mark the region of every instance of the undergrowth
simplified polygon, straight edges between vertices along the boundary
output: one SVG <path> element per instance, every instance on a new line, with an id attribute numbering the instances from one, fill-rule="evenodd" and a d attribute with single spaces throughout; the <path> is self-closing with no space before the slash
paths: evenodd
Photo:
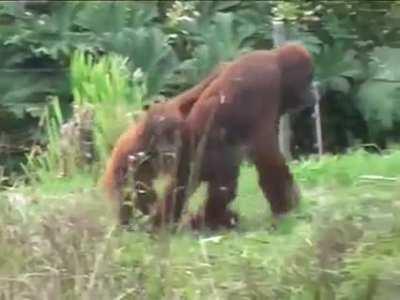
<path id="1" fill-rule="evenodd" d="M 197 232 L 186 231 L 154 235 L 141 231 L 123 232 L 114 226 L 114 219 L 106 202 L 96 189 L 96 181 L 84 172 L 70 178 L 62 178 L 29 186 L 17 186 L 0 193 L 0 299 L 297 299 L 397 299 L 400 292 L 400 204 L 399 178 L 396 172 L 400 163 L 400 151 L 395 151 L 380 155 L 356 151 L 342 156 L 325 156 L 319 160 L 311 159 L 293 163 L 291 167 L 302 188 L 303 198 L 300 207 L 279 224 L 275 231 L 271 226 L 269 207 L 257 185 L 257 176 L 253 167 L 241 167 L 239 194 L 233 206 L 241 214 L 241 223 L 236 230 L 211 232 Z M 200 189 L 193 200 L 200 201 L 204 198 L 204 189 Z"/>

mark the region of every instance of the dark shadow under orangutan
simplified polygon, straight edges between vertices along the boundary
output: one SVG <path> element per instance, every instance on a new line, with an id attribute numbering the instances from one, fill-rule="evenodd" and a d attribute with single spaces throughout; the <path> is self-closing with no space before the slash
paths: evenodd
<path id="1" fill-rule="evenodd" d="M 264 194 L 269 201 L 272 212 L 275 217 L 287 213 L 298 203 L 300 194 L 279 147 L 278 136 L 279 119 L 282 114 L 303 108 L 314 104 L 316 100 L 316 90 L 312 87 L 313 69 L 311 56 L 304 47 L 297 44 L 288 44 L 276 49 L 253 51 L 243 55 L 231 62 L 209 83 L 193 103 L 185 119 L 176 178 L 168 188 L 165 199 L 158 205 L 153 224 L 157 227 L 166 223 L 179 221 L 186 201 L 201 181 L 208 183 L 208 195 L 203 210 L 191 218 L 191 226 L 196 227 L 203 225 L 214 229 L 220 226 L 231 227 L 237 220 L 237 215 L 227 207 L 235 197 L 242 154 L 240 150 L 243 146 L 248 149 L 247 156 L 255 165 L 258 172 L 260 186 Z M 188 187 L 191 172 L 191 165 L 194 161 L 199 168 L 193 187 Z M 195 159 L 195 149 L 199 149 L 202 139 L 205 141 L 204 148 L 198 152 L 201 158 Z"/>
<path id="2" fill-rule="evenodd" d="M 150 214 L 153 206 L 157 200 L 157 195 L 153 185 L 154 180 L 160 175 L 164 173 L 175 179 L 175 172 L 182 139 L 181 138 L 184 120 L 194 103 L 207 86 L 211 83 L 227 64 L 221 64 L 198 84 L 168 101 L 151 105 L 148 110 L 141 119 L 130 127 L 118 140 L 114 147 L 101 180 L 101 185 L 104 189 L 108 197 L 113 203 L 117 212 L 120 224 L 127 225 L 132 215 L 132 204 L 144 214 Z"/>

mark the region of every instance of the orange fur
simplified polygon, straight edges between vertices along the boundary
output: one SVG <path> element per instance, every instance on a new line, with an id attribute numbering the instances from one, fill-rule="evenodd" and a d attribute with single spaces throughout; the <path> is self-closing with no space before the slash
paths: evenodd
<path id="1" fill-rule="evenodd" d="M 187 90 L 168 101 L 163 103 L 158 103 L 151 106 L 146 114 L 124 132 L 115 144 L 100 183 L 108 199 L 110 199 L 119 212 L 119 218 L 121 223 L 126 224 L 131 216 L 130 208 L 124 208 L 122 190 L 124 186 L 128 181 L 128 171 L 129 167 L 138 168 L 135 164 L 135 159 L 139 154 L 146 155 L 151 152 L 157 152 L 160 141 L 171 131 L 177 131 L 181 135 L 182 123 L 189 112 L 191 108 L 205 88 L 211 83 L 226 65 L 223 64 L 218 67 L 197 85 L 192 88 Z M 153 181 L 162 171 L 153 158 L 139 167 L 134 176 L 133 180 L 134 184 L 138 183 L 144 183 L 149 186 L 146 198 L 142 195 L 136 195 L 136 204 L 142 212 L 148 214 L 150 210 L 149 206 L 157 200 L 152 184 Z M 175 149 L 177 153 L 179 149 Z"/>
<path id="2" fill-rule="evenodd" d="M 230 226 L 236 223 L 237 216 L 228 207 L 235 197 L 243 146 L 248 149 L 250 161 L 255 164 L 259 177 L 259 185 L 269 202 L 274 216 L 288 212 L 299 200 L 299 192 L 284 158 L 280 152 L 278 138 L 278 122 L 281 114 L 303 108 L 314 104 L 316 100 L 312 85 L 313 67 L 311 57 L 305 48 L 297 44 L 288 44 L 274 50 L 256 50 L 242 55 L 230 63 L 202 93 L 192 107 L 186 119 L 177 177 L 174 185 L 170 186 L 164 201 L 159 206 L 154 219 L 155 227 L 165 222 L 175 222 L 179 220 L 188 197 L 195 190 L 186 188 L 204 182 L 208 184 L 208 193 L 203 212 L 193 218 L 192 225 L 196 226 L 203 222 L 209 227 Z M 188 178 L 192 170 L 191 165 L 196 158 L 192 150 L 198 148 L 204 137 L 206 141 L 201 160 L 195 162 L 199 167 L 198 181 L 189 185 Z"/>

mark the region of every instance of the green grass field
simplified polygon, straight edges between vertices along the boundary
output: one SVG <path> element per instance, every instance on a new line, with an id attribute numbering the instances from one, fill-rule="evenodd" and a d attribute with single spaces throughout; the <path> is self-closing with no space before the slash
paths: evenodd
<path id="1" fill-rule="evenodd" d="M 269 207 L 257 185 L 257 177 L 253 167 L 243 166 L 240 181 L 239 194 L 233 206 L 241 215 L 241 225 L 233 231 L 203 232 L 196 233 L 188 231 L 153 236 L 143 231 L 122 232 L 115 228 L 108 207 L 96 189 L 94 181 L 84 174 L 68 179 L 52 179 L 34 186 L 18 186 L 0 193 L 0 299 L 247 299 L 400 299 L 400 152 L 396 151 L 380 156 L 358 151 L 344 156 L 327 156 L 318 161 L 310 160 L 293 163 L 291 167 L 302 189 L 303 199 L 299 208 L 279 224 L 276 230 L 272 229 Z M 200 188 L 193 200 L 198 202 L 202 199 L 204 189 Z"/>

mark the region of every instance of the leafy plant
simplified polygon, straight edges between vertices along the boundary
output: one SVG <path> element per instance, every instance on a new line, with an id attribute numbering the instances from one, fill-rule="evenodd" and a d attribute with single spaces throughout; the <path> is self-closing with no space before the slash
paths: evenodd
<path id="1" fill-rule="evenodd" d="M 323 88 L 329 90 L 337 91 L 347 95 L 351 91 L 351 87 L 349 80 L 359 80 L 363 78 L 363 69 L 360 62 L 356 57 L 356 52 L 351 50 L 346 50 L 339 42 L 332 46 L 323 45 L 321 50 L 315 59 L 316 73 L 316 78 L 320 81 Z"/>
<path id="2" fill-rule="evenodd" d="M 61 111 L 58 99 L 54 97 L 46 109 L 41 118 L 43 129 L 46 134 L 47 140 L 46 152 L 45 152 L 35 146 L 28 155 L 26 164 L 22 166 L 26 176 L 30 179 L 30 183 L 41 182 L 49 179 L 49 174 L 56 176 L 59 174 L 61 161 L 63 159 L 61 151 L 61 140 L 60 129 L 65 119 Z"/>
<path id="3" fill-rule="evenodd" d="M 141 109 L 146 86 L 141 80 L 141 72 L 132 72 L 128 66 L 127 59 L 115 54 L 102 57 L 96 62 L 93 56 L 89 55 L 85 55 L 83 51 L 77 51 L 73 57 L 71 65 L 71 75 L 74 97 L 76 105 L 89 104 L 92 106 L 95 113 L 95 121 L 94 128 L 97 150 L 101 161 L 105 159 L 118 137 L 134 119 L 134 113 Z"/>
<path id="4" fill-rule="evenodd" d="M 71 80 L 73 88 L 74 105 L 78 107 L 85 107 L 90 108 L 94 115 L 91 127 L 94 137 L 94 154 L 96 158 L 95 166 L 102 167 L 119 135 L 135 120 L 135 114 L 140 110 L 145 89 L 138 72 L 132 74 L 127 64 L 127 59 L 114 54 L 102 57 L 97 60 L 90 54 L 77 50 L 72 57 L 71 66 Z M 72 172 L 81 171 L 82 166 L 77 165 L 80 161 L 74 161 L 75 153 L 64 148 L 74 148 L 73 142 L 69 144 L 62 140 L 66 137 L 60 134 L 66 120 L 62 113 L 58 102 L 56 101 L 47 109 L 43 119 L 46 134 L 49 138 L 46 151 L 39 155 L 30 157 L 25 171 L 28 176 L 42 180 L 54 176 L 58 176 L 62 171 L 62 166 L 66 160 L 72 167 Z"/>
<path id="5" fill-rule="evenodd" d="M 171 77 L 175 69 L 178 65 L 178 61 L 176 56 L 171 47 L 168 45 L 167 38 L 159 28 L 149 28 L 141 27 L 137 29 L 126 28 L 115 34 L 104 38 L 103 42 L 104 48 L 129 58 L 133 69 L 140 69 L 143 74 L 143 80 L 147 88 L 146 96 L 154 96 L 161 92 L 166 83 Z"/>
<path id="6" fill-rule="evenodd" d="M 358 105 L 365 118 L 370 122 L 372 126 L 378 126 L 382 129 L 391 129 L 396 122 L 400 121 L 400 108 L 398 101 L 400 94 L 400 75 L 398 62 L 398 58 L 400 54 L 400 49 L 385 47 L 377 47 L 371 54 L 371 59 L 369 65 L 369 69 L 372 76 L 361 85 L 358 94 Z"/>
<path id="7" fill-rule="evenodd" d="M 193 83 L 197 81 L 219 63 L 225 61 L 232 59 L 239 54 L 249 50 L 250 49 L 250 45 L 246 43 L 248 38 L 255 32 L 256 27 L 249 24 L 244 25 L 238 24 L 235 21 L 234 15 L 231 13 L 217 13 L 212 20 L 212 25 L 209 26 L 206 31 L 199 32 L 199 39 L 201 40 L 194 51 L 193 58 L 185 61 L 180 65 L 180 70 L 187 81 Z"/>

